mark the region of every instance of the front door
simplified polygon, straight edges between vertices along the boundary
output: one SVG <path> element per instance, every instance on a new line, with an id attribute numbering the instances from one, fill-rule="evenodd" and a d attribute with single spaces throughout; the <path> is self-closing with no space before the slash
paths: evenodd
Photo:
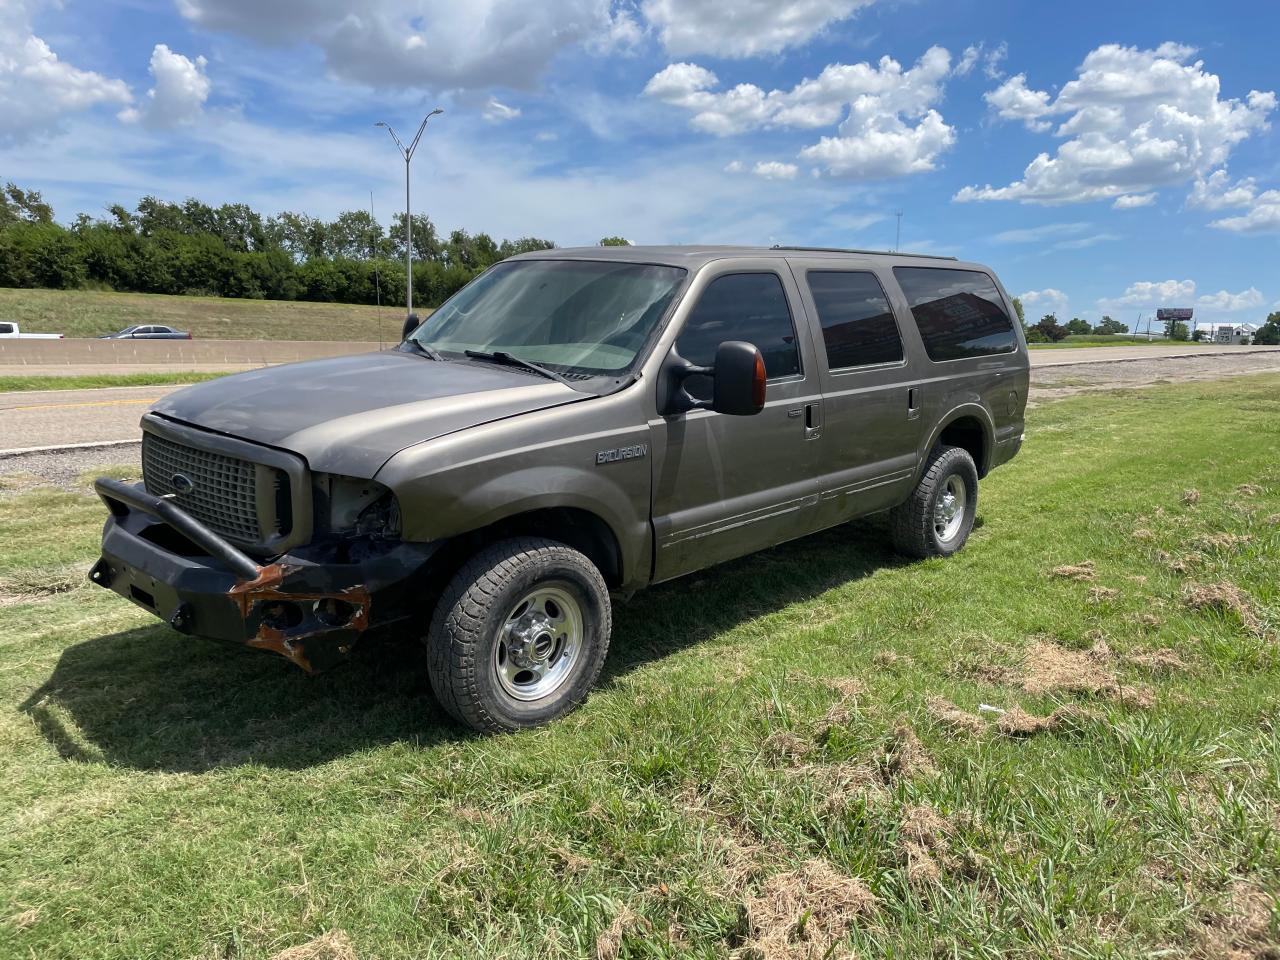
<path id="1" fill-rule="evenodd" d="M 664 580 L 812 532 L 815 522 L 819 449 L 823 443 L 822 406 L 812 342 L 793 279 L 783 263 L 771 259 L 755 270 L 740 262 L 708 277 L 675 343 L 681 355 L 696 364 L 711 365 L 720 342 L 742 339 L 759 347 L 765 359 L 768 381 L 764 411 L 754 416 L 728 416 L 705 409 L 651 420 L 654 458 L 653 512 L 655 537 L 655 580 Z M 686 389 L 698 399 L 710 399 L 710 378 L 694 377 L 686 381 Z"/>
<path id="2" fill-rule="evenodd" d="M 822 336 L 818 348 L 826 425 L 824 460 L 819 478 L 818 527 L 827 527 L 904 501 L 914 482 L 924 422 L 920 414 L 927 386 L 914 377 L 895 314 L 881 279 L 871 267 L 828 260 L 795 258 L 790 263 L 806 309 L 815 319 L 815 337 Z"/>

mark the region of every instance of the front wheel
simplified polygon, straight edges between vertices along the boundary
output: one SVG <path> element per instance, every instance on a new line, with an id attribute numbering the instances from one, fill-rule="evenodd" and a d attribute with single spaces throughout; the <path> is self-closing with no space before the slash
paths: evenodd
<path id="1" fill-rule="evenodd" d="M 891 511 L 890 523 L 894 547 L 899 553 L 916 558 L 950 556 L 963 547 L 972 529 L 976 515 L 978 491 L 978 473 L 972 457 L 962 447 L 942 446 L 935 449 L 917 486 L 908 500 Z"/>
<path id="2" fill-rule="evenodd" d="M 603 667 L 611 630 L 611 607 L 606 584 L 596 567 L 581 553 L 555 541 L 530 537 L 500 541 L 480 551 L 460 569 L 449 584 L 433 616 L 427 640 L 429 677 L 438 700 L 453 717 L 474 729 L 489 732 L 505 732 L 538 725 L 565 714 L 583 702 Z"/>

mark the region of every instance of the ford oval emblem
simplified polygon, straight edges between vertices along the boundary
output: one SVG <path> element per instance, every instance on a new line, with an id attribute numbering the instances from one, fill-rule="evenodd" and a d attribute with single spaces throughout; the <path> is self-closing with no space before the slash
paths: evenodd
<path id="1" fill-rule="evenodd" d="M 188 494 L 194 491 L 194 483 L 190 478 L 183 474 L 179 473 L 175 473 L 170 480 L 171 485 L 175 492 L 182 494 Z"/>

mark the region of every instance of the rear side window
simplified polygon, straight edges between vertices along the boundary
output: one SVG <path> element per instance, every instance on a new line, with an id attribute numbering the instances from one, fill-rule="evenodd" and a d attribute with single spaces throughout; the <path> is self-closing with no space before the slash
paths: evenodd
<path id="1" fill-rule="evenodd" d="M 930 359 L 935 362 L 1013 352 L 1016 341 L 1011 320 L 1004 308 L 1001 296 L 990 277 L 981 272 L 938 268 L 894 267 L 894 274 L 906 297 Z"/>
<path id="2" fill-rule="evenodd" d="M 745 273 L 720 276 L 709 285 L 690 314 L 677 342 L 677 349 L 682 357 L 698 365 L 713 365 L 718 346 L 724 341 L 739 340 L 754 344 L 763 354 L 768 379 L 773 379 L 801 373 L 801 365 L 793 320 L 780 278 L 775 273 Z M 712 378 L 696 375 L 685 380 L 686 390 L 697 399 L 711 399 Z"/>
<path id="3" fill-rule="evenodd" d="M 865 272 L 809 271 L 806 276 L 822 329 L 829 368 L 835 370 L 874 364 L 897 362 L 903 359 L 902 343 L 896 323 L 881 285 L 873 274 Z"/>

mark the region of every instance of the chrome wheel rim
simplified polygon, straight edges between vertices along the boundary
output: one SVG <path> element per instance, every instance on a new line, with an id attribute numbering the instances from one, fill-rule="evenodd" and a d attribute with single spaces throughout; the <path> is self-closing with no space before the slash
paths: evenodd
<path id="1" fill-rule="evenodd" d="M 935 503 L 933 514 L 933 520 L 935 535 L 940 542 L 950 541 L 957 536 L 964 521 L 967 504 L 967 490 L 964 480 L 959 476 L 954 474 L 948 477 Z"/>
<path id="2" fill-rule="evenodd" d="M 550 696 L 566 682 L 581 655 L 583 644 L 583 617 L 580 604 L 566 588 L 555 584 L 542 584 L 526 593 L 513 605 L 505 619 L 494 647 L 493 666 L 499 685 L 509 696 L 522 701 L 534 701 Z"/>

